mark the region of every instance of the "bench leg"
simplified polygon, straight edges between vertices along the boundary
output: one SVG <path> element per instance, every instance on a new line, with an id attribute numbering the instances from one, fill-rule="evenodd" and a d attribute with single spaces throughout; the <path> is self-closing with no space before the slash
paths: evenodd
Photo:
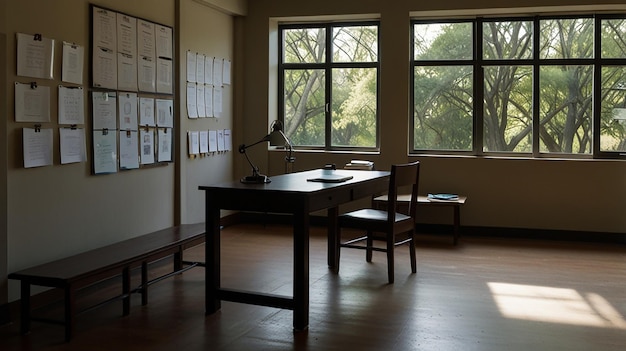
<path id="1" fill-rule="evenodd" d="M 67 343 L 71 340 L 74 328 L 74 315 L 75 307 L 74 290 L 71 285 L 64 288 L 65 300 L 65 339 Z"/>
<path id="2" fill-rule="evenodd" d="M 122 285 L 123 305 L 123 315 L 125 316 L 129 315 L 130 311 L 130 271 L 129 267 L 124 267 L 123 271 L 122 272 Z"/>
<path id="3" fill-rule="evenodd" d="M 453 205 L 454 211 L 454 220 L 453 227 L 454 225 L 453 232 L 453 244 L 457 246 L 459 236 L 460 222 L 460 207 L 459 205 L 455 205 L 454 207 Z"/>
<path id="4" fill-rule="evenodd" d="M 148 301 L 148 263 L 145 261 L 143 261 L 141 267 L 141 294 L 142 306 L 143 306 L 147 305 Z"/>
<path id="5" fill-rule="evenodd" d="M 22 334 L 27 334 L 30 330 L 30 324 L 31 320 L 30 313 L 30 283 L 25 280 L 21 280 L 21 299 L 20 304 L 21 314 L 20 329 Z"/>
<path id="6" fill-rule="evenodd" d="M 183 252 L 182 247 L 179 246 L 178 251 L 174 253 L 174 272 L 178 272 L 178 271 L 182 270 L 183 266 Z"/>

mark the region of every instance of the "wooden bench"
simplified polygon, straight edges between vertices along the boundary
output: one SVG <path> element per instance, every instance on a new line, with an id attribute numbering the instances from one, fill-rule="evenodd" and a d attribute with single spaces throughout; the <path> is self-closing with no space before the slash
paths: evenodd
<path id="1" fill-rule="evenodd" d="M 20 305 L 21 321 L 20 330 L 24 334 L 29 332 L 31 321 L 39 321 L 64 325 L 66 342 L 71 339 L 74 328 L 75 316 L 106 303 L 122 299 L 122 315 L 128 315 L 130 310 L 130 294 L 141 293 L 143 306 L 148 303 L 148 286 L 151 284 L 199 265 L 203 267 L 203 263 L 183 261 L 183 250 L 205 242 L 205 227 L 203 223 L 177 226 L 150 233 L 99 248 L 9 274 L 8 279 L 21 280 Z M 31 317 L 31 285 L 63 289 L 64 295 L 64 317 L 62 321 Z M 77 290 L 107 279 L 122 276 L 122 290 L 120 295 L 80 311 L 76 310 L 75 299 Z M 148 281 L 148 264 L 173 255 L 174 265 L 172 272 Z M 130 269 L 141 267 L 141 284 L 138 288 L 131 290 Z"/>
<path id="2" fill-rule="evenodd" d="M 453 207 L 453 241 L 454 245 L 457 245 L 459 236 L 460 222 L 460 208 L 466 201 L 468 197 L 459 195 L 458 200 L 434 201 L 429 200 L 427 196 L 418 196 L 418 206 L 434 206 Z M 410 201 L 410 194 L 399 195 L 397 199 L 397 211 L 403 213 L 408 213 L 408 205 Z M 386 203 L 388 200 L 387 194 L 373 198 L 373 207 L 382 209 L 386 208 Z"/>

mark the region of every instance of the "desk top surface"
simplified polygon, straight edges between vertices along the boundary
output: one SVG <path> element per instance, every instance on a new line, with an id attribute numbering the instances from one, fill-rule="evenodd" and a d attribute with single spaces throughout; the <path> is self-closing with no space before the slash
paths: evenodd
<path id="1" fill-rule="evenodd" d="M 386 171 L 341 170 L 330 170 L 316 169 L 307 171 L 285 174 L 270 177 L 271 182 L 263 184 L 245 184 L 238 181 L 225 182 L 217 184 L 205 186 L 199 186 L 199 190 L 230 189 L 234 190 L 265 191 L 296 192 L 313 192 L 320 191 L 331 188 L 336 188 L 345 186 L 349 187 L 364 182 L 378 180 L 389 177 L 390 172 Z M 333 175 L 352 176 L 352 179 L 341 182 L 322 182 L 308 181 L 308 179 L 317 178 L 325 175 Z"/>

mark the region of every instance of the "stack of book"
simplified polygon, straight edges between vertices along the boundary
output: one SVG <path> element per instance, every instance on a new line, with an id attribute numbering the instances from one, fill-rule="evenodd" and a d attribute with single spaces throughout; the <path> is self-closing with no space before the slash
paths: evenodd
<path id="1" fill-rule="evenodd" d="M 363 160 L 351 160 L 350 162 L 345 165 L 344 169 L 361 170 L 373 170 L 375 164 L 371 161 Z"/>
<path id="2" fill-rule="evenodd" d="M 457 194 L 441 193 L 431 194 L 429 193 L 427 197 L 429 201 L 457 201 L 459 198 Z"/>

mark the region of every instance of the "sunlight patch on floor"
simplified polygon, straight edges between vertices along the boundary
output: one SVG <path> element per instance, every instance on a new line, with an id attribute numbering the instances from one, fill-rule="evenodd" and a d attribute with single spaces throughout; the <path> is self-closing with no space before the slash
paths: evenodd
<path id="1" fill-rule="evenodd" d="M 555 323 L 608 328 L 626 329 L 626 320 L 608 301 L 598 294 L 590 293 L 583 295 L 572 289 L 490 282 L 488 285 L 499 309 L 503 316 L 509 318 Z"/>

